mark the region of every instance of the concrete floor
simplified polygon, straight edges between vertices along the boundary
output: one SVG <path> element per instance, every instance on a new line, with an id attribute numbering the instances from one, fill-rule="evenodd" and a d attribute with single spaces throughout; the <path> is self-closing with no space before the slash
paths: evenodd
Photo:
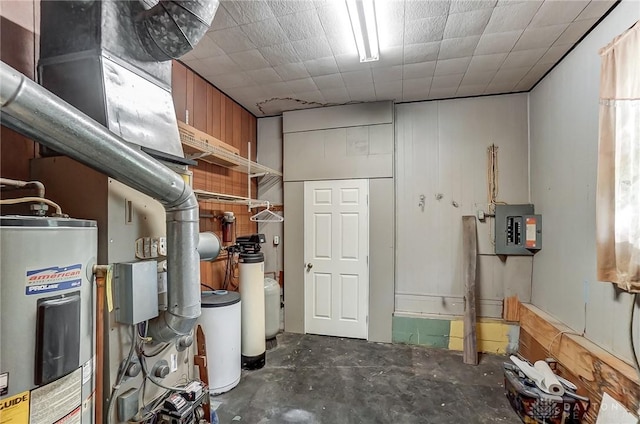
<path id="1" fill-rule="evenodd" d="M 304 423 L 309 424 L 395 423 L 405 424 L 414 423 L 521 423 L 504 396 L 501 364 L 506 358 L 492 355 L 483 355 L 478 366 L 463 365 L 461 353 L 440 349 L 433 349 L 417 346 L 370 343 L 362 340 L 285 333 L 278 335 L 278 347 L 267 352 L 266 367 L 256 371 L 243 371 L 240 384 L 229 392 L 212 398 L 212 406 L 216 407 L 220 424 Z"/>

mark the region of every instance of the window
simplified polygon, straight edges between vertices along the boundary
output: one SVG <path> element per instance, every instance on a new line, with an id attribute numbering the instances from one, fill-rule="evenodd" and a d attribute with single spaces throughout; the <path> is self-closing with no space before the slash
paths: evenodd
<path id="1" fill-rule="evenodd" d="M 598 183 L 596 196 L 598 279 L 602 281 L 610 281 L 627 291 L 640 292 L 640 20 L 631 28 L 616 38 L 600 51 L 602 62 L 601 66 L 599 128 Z"/>

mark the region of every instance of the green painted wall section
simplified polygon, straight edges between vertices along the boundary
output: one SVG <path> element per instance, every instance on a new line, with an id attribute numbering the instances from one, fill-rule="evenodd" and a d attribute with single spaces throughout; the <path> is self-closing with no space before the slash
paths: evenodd
<path id="1" fill-rule="evenodd" d="M 428 319 L 408 317 L 394 316 L 393 320 L 392 339 L 394 343 L 401 343 L 422 345 L 441 348 L 448 348 L 449 344 L 450 320 Z"/>

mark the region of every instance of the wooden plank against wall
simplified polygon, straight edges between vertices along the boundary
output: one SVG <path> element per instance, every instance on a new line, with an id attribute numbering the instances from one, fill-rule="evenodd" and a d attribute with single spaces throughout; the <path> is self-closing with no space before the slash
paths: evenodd
<path id="1" fill-rule="evenodd" d="M 477 237 L 476 222 L 475 216 L 462 216 L 463 230 L 463 270 L 465 282 L 465 302 L 464 325 L 464 345 L 463 360 L 465 364 L 478 365 L 476 328 L 476 299 L 475 301 L 476 286 Z"/>
<path id="2" fill-rule="evenodd" d="M 548 356 L 556 358 L 561 366 L 569 373 L 576 377 L 572 380 L 577 384 L 583 386 L 592 403 L 586 421 L 590 423 L 595 423 L 603 392 L 606 392 L 629 410 L 635 412 L 640 406 L 640 382 L 633 367 L 582 336 L 574 334 L 573 330 L 540 309 L 530 304 L 520 304 L 520 322 L 522 331 L 530 335 L 539 345 L 543 346 Z M 520 351 L 528 360 L 533 360 L 531 352 L 523 351 L 522 344 Z"/>

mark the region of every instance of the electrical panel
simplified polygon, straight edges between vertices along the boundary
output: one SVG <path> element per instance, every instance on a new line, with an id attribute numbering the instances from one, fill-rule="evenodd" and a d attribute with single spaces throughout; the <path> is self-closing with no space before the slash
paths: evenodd
<path id="1" fill-rule="evenodd" d="M 146 321 L 158 316 L 158 282 L 157 261 L 140 261 L 142 262 L 120 263 L 116 264 L 115 280 L 117 299 L 116 320 L 121 323 L 131 325 Z"/>
<path id="2" fill-rule="evenodd" d="M 541 249 L 542 241 L 542 216 L 534 214 L 534 205 L 530 204 L 524 204 L 520 205 L 495 205 L 495 253 L 499 255 L 512 255 L 529 256 L 534 254 Z"/>

